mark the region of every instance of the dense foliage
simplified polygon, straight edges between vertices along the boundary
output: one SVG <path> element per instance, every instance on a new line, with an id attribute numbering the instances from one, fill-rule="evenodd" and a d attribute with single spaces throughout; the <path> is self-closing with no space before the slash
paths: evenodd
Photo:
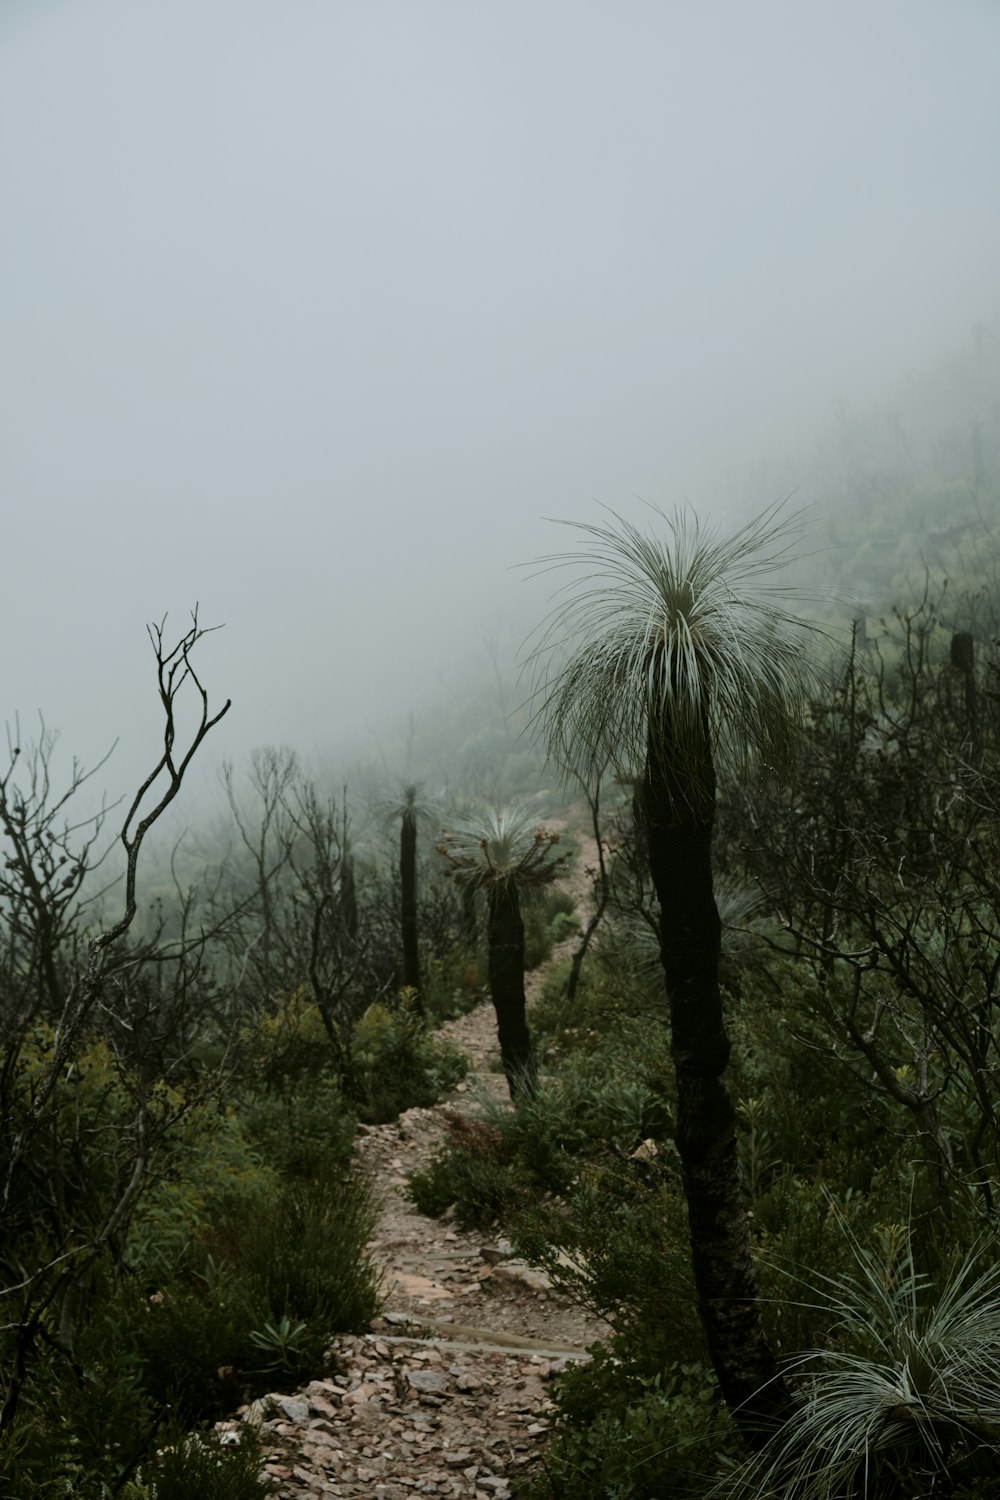
<path id="1" fill-rule="evenodd" d="M 392 860 L 354 851 L 346 805 L 321 794 L 284 751 L 255 755 L 243 790 L 233 769 L 225 777 L 236 837 L 230 854 L 202 869 L 200 881 L 140 912 L 131 863 L 124 922 L 102 927 L 88 883 L 105 819 L 72 819 L 86 777 L 74 766 L 65 792 L 55 791 L 54 739 L 45 732 L 36 744 L 16 747 L 0 784 L 0 824 L 7 850 L 0 884 L 2 1045 L 0 1056 L 0 1177 L 3 1187 L 4 1326 L 0 1330 L 0 1494 L 21 1500 L 52 1495 L 156 1497 L 259 1494 L 259 1454 L 252 1443 L 224 1450 L 204 1427 L 255 1393 L 323 1371 L 336 1332 L 367 1328 L 380 1303 L 379 1281 L 368 1253 L 374 1214 L 371 1186 L 352 1165 L 354 1126 L 432 1102 L 466 1070 L 464 1060 L 436 1039 L 397 970 L 401 946 Z M 461 908 L 438 879 L 419 908 L 426 1008 L 440 1016 L 473 1002 L 481 990 Z M 164 771 L 176 792 L 186 764 L 173 754 L 173 701 L 184 678 L 168 684 Z M 143 829 L 141 792 L 133 811 Z"/>

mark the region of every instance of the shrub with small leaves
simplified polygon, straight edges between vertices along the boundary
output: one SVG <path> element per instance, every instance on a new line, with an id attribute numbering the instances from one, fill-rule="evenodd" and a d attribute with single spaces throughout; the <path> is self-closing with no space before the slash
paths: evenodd
<path id="1" fill-rule="evenodd" d="M 178 1430 L 168 1433 L 156 1456 L 122 1492 L 122 1500 L 259 1500 L 275 1491 L 274 1481 L 265 1474 L 260 1438 L 252 1425 L 244 1424 L 238 1431 L 238 1442 L 229 1442 L 213 1430 L 185 1434 Z"/>
<path id="2" fill-rule="evenodd" d="M 672 1361 L 704 1356 L 704 1339 L 690 1265 L 685 1203 L 669 1166 L 642 1158 L 588 1165 L 562 1199 L 525 1208 L 509 1229 L 518 1252 L 547 1271 L 555 1288 L 610 1324 L 616 1333 L 615 1350 L 621 1364 L 619 1380 L 650 1376 Z"/>
<path id="3" fill-rule="evenodd" d="M 602 1053 L 574 1053 L 560 1077 L 543 1084 L 537 1093 L 520 1096 L 513 1112 L 483 1094 L 478 1122 L 454 1122 L 450 1127 L 450 1140 L 434 1154 L 426 1170 L 410 1177 L 410 1197 L 421 1211 L 437 1217 L 452 1205 L 460 1223 L 483 1225 L 534 1205 L 545 1192 L 564 1194 L 578 1176 L 588 1155 L 627 1154 L 647 1137 L 662 1138 L 670 1128 L 671 1104 L 659 1080 L 656 1045 L 648 1046 L 641 1058 L 627 1046 L 610 1046 Z"/>
<path id="4" fill-rule="evenodd" d="M 674 1364 L 634 1385 L 624 1398 L 618 1366 L 606 1358 L 589 1371 L 592 1383 L 599 1378 L 603 1398 L 599 1409 L 586 1425 L 563 1424 L 545 1458 L 543 1477 L 530 1488 L 530 1500 L 680 1500 L 709 1493 L 721 1470 L 734 1462 L 739 1443 L 710 1371 L 699 1364 Z M 556 1391 L 559 1405 L 587 1366 L 561 1377 Z"/>
<path id="5" fill-rule="evenodd" d="M 525 966 L 527 970 L 535 969 L 551 958 L 554 945 L 579 929 L 579 921 L 575 914 L 575 901 L 570 893 L 555 886 L 541 886 L 527 889 L 522 905 L 525 933 Z"/>
<path id="6" fill-rule="evenodd" d="M 156 1400 L 172 1406 L 189 1421 L 220 1415 L 238 1403 L 242 1390 L 266 1384 L 277 1367 L 293 1379 L 321 1373 L 332 1334 L 366 1328 L 379 1306 L 378 1280 L 367 1248 L 375 1218 L 368 1184 L 352 1176 L 330 1176 L 287 1184 L 237 1211 L 222 1214 L 200 1241 L 200 1262 L 190 1255 L 187 1269 L 151 1297 L 130 1288 L 132 1331 L 143 1367 L 145 1387 Z"/>
<path id="7" fill-rule="evenodd" d="M 414 992 L 403 990 L 395 1003 L 372 1004 L 355 1026 L 351 1039 L 349 1076 L 345 1087 L 361 1118 L 370 1124 L 394 1119 L 404 1109 L 429 1106 L 464 1076 L 468 1066 L 457 1049 L 435 1037 L 416 1008 Z"/>

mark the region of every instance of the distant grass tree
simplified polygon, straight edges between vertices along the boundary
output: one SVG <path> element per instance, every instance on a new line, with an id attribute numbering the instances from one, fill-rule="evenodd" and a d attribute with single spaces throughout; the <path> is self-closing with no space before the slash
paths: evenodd
<path id="1" fill-rule="evenodd" d="M 545 625 L 532 656 L 539 713 L 550 755 L 593 779 L 604 764 L 627 776 L 642 765 L 633 806 L 644 837 L 660 909 L 660 955 L 666 984 L 678 1094 L 677 1133 L 701 1315 L 722 1393 L 752 1445 L 788 1410 L 789 1397 L 759 1321 L 756 1280 L 738 1164 L 733 1105 L 722 1077 L 730 1056 L 719 981 L 721 926 L 714 890 L 711 845 L 716 806 L 715 746 L 722 746 L 737 771 L 756 761 L 773 765 L 790 743 L 805 665 L 800 624 L 784 608 L 789 593 L 774 585 L 774 575 L 787 561 L 800 527 L 771 508 L 725 541 L 690 514 L 655 511 L 654 531 L 647 531 L 613 514 L 610 525 L 570 523 L 582 538 L 581 548 L 542 561 L 579 570 Z"/>
<path id="2" fill-rule="evenodd" d="M 400 916 L 402 955 L 401 985 L 413 992 L 415 1008 L 420 1015 L 424 1014 L 419 946 L 418 901 L 418 866 L 417 833 L 419 819 L 429 816 L 430 809 L 422 802 L 420 785 L 410 782 L 401 788 L 396 800 L 388 805 L 388 815 L 393 821 L 398 818 L 400 827 L 399 865 L 400 885 Z"/>
<path id="3" fill-rule="evenodd" d="M 541 827 L 526 809 L 511 807 L 489 811 L 478 825 L 445 835 L 437 850 L 449 863 L 449 873 L 463 889 L 485 892 L 487 908 L 488 980 L 496 1017 L 501 1056 L 512 1099 L 537 1090 L 537 1071 L 526 1018 L 524 979 L 525 955 L 524 927 L 520 907 L 520 891 L 552 882 L 568 855 L 552 855 L 560 836 Z"/>
<path id="4" fill-rule="evenodd" d="M 417 805 L 418 787 L 411 785 L 406 788 L 401 813 L 400 857 L 401 899 L 401 923 L 403 954 L 403 985 L 412 988 L 419 997 L 421 986 L 418 935 L 417 906 Z"/>

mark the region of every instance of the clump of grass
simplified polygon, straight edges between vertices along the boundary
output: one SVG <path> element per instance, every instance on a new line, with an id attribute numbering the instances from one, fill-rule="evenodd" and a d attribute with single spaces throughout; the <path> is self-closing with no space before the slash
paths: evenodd
<path id="1" fill-rule="evenodd" d="M 544 1472 L 528 1489 L 527 1500 L 690 1500 L 703 1493 L 722 1462 L 737 1451 L 737 1437 L 710 1370 L 699 1363 L 669 1364 L 652 1376 L 630 1382 L 627 1398 L 623 1399 L 620 1363 L 599 1353 L 591 1366 L 579 1366 L 560 1380 L 556 1398 L 564 1418 L 569 1416 L 544 1461 Z M 585 1374 L 593 1396 L 600 1400 L 582 1424 L 571 1417 L 575 1382 Z"/>
<path id="2" fill-rule="evenodd" d="M 894 1497 L 952 1492 L 954 1486 L 1000 1472 L 1000 1263 L 984 1266 L 985 1244 L 981 1243 L 952 1269 L 936 1299 L 929 1279 L 916 1268 L 909 1225 L 893 1225 L 883 1230 L 876 1250 L 865 1247 L 839 1217 L 852 1249 L 853 1273 L 829 1277 L 815 1271 L 806 1286 L 826 1305 L 832 1318 L 831 1346 L 801 1355 L 793 1366 L 803 1385 L 805 1400 L 793 1419 L 724 1488 L 731 1500 L 795 1495 L 796 1500 L 839 1500 L 843 1497 Z"/>

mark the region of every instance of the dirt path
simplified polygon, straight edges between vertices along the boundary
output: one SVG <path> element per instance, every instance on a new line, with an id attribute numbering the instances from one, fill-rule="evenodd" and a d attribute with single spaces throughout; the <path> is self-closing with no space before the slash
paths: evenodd
<path id="1" fill-rule="evenodd" d="M 367 1334 L 336 1339 L 339 1374 L 289 1395 L 274 1393 L 242 1414 L 260 1422 L 268 1473 L 278 1479 L 277 1497 L 337 1496 L 347 1500 L 402 1500 L 415 1496 L 464 1497 L 470 1500 L 505 1500 L 517 1478 L 535 1466 L 543 1449 L 549 1408 L 546 1382 L 570 1360 L 584 1358 L 587 1345 L 607 1333 L 606 1326 L 551 1291 L 546 1276 L 514 1261 L 505 1243 L 489 1233 L 469 1233 L 418 1214 L 404 1196 L 408 1177 L 426 1164 L 445 1131 L 445 1111 L 474 1116 L 484 1093 L 504 1104 L 507 1090 L 499 1065 L 492 1007 L 486 1002 L 441 1029 L 467 1055 L 474 1070 L 450 1097 L 432 1108 L 409 1110 L 394 1123 L 360 1129 L 356 1149 L 383 1197 L 372 1250 L 385 1278 L 386 1308 Z M 589 888 L 584 865 L 594 851 L 584 848 L 565 881 L 582 906 Z M 543 981 L 542 971 L 528 977 L 529 1000 Z M 575 935 L 552 957 L 554 963 L 574 950 Z M 223 1424 L 235 1434 L 239 1422 Z"/>

